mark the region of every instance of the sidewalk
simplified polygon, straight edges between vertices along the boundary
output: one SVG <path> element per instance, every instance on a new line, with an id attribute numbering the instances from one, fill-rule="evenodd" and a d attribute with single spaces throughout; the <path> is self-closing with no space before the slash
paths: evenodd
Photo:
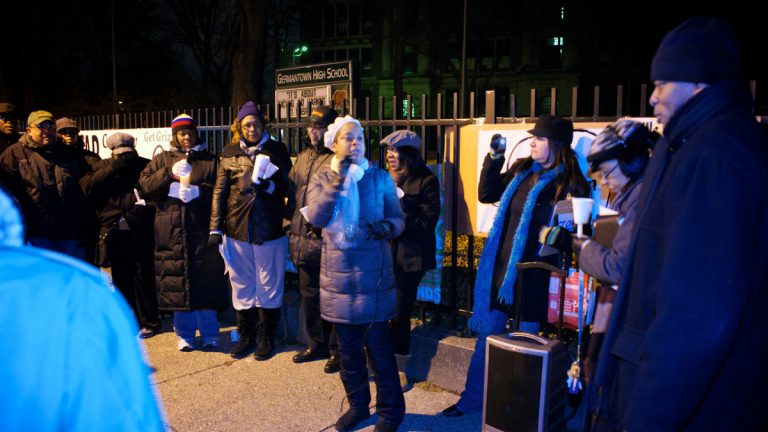
<path id="1" fill-rule="evenodd" d="M 145 341 L 150 365 L 155 369 L 154 378 L 159 397 L 162 401 L 169 429 L 178 431 L 334 431 L 334 423 L 348 408 L 343 387 L 337 374 L 327 374 L 323 372 L 324 361 L 296 365 L 292 361 L 293 355 L 304 347 L 278 344 L 278 353 L 268 361 L 258 362 L 251 356 L 241 360 L 232 360 L 227 353 L 230 347 L 229 333 L 234 327 L 222 327 L 218 351 L 212 352 L 195 351 L 186 353 L 176 350 L 176 338 L 166 317 L 163 321 L 163 332 Z M 406 415 L 399 431 L 480 431 L 481 414 L 449 419 L 440 415 L 440 411 L 457 401 L 458 395 L 448 392 L 428 383 L 419 383 L 410 391 L 405 393 Z M 356 430 L 372 431 L 377 417 L 373 415 Z M 375 401 L 375 385 L 371 382 L 372 396 Z"/>

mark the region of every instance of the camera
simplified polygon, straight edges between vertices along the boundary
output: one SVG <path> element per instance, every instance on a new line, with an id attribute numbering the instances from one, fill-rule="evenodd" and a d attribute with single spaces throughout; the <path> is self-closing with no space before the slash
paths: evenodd
<path id="1" fill-rule="evenodd" d="M 494 151 L 503 152 L 506 150 L 506 138 L 502 136 L 499 134 L 495 134 L 492 138 L 490 146 Z"/>

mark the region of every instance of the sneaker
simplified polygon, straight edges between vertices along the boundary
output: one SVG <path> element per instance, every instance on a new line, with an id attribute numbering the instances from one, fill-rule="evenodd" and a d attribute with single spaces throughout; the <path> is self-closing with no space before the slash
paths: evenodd
<path id="1" fill-rule="evenodd" d="M 194 342 L 183 338 L 178 338 L 177 344 L 178 348 L 179 351 L 186 352 L 193 351 L 194 349 Z"/>
<path id="2" fill-rule="evenodd" d="M 157 333 L 152 329 L 147 327 L 143 327 L 140 329 L 139 336 L 140 338 L 144 338 L 144 339 L 152 337 Z"/>

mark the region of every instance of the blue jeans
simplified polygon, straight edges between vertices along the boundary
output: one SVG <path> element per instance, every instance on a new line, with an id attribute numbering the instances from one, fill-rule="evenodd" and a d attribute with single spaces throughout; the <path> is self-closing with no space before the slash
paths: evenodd
<path id="1" fill-rule="evenodd" d="M 83 260 L 85 259 L 85 251 L 79 240 L 52 240 L 42 237 L 30 237 L 27 242 L 33 246 L 58 252 L 76 258 Z"/>
<path id="2" fill-rule="evenodd" d="M 387 322 L 377 322 L 370 324 L 351 325 L 336 323 L 335 327 L 338 339 L 338 346 L 341 364 L 340 376 L 346 391 L 351 409 L 367 412 L 371 399 L 365 355 L 363 350 L 365 346 L 372 366 L 377 390 L 376 411 L 381 421 L 394 425 L 398 425 L 402 422 L 405 412 L 405 403 L 399 380 L 397 367 L 391 337 L 391 333 Z"/>
<path id="3" fill-rule="evenodd" d="M 212 310 L 197 310 L 193 311 L 185 312 L 176 311 L 173 315 L 173 324 L 175 332 L 178 336 L 186 340 L 190 341 L 194 340 L 197 331 L 199 328 L 201 338 L 205 339 L 210 338 L 217 338 L 219 333 L 219 324 L 216 311 Z"/>
<path id="4" fill-rule="evenodd" d="M 492 324 L 492 332 L 488 335 L 478 335 L 474 351 L 470 361 L 464 390 L 461 394 L 457 405 L 460 410 L 466 413 L 475 413 L 482 410 L 484 393 L 485 360 L 486 350 L 486 336 L 504 333 L 507 319 L 507 315 L 499 310 L 491 309 L 490 317 Z M 525 322 L 521 322 L 519 331 L 533 333 L 537 333 L 541 324 L 537 322 Z"/>

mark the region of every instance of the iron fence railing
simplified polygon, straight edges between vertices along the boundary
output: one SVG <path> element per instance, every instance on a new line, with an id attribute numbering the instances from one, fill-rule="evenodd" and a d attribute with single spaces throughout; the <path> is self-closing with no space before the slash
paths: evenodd
<path id="1" fill-rule="evenodd" d="M 404 100 L 379 98 L 373 104 L 369 97 L 353 101 L 342 109 L 341 115 L 350 114 L 360 121 L 365 130 L 368 159 L 384 167 L 384 148 L 378 144 L 380 139 L 396 129 L 414 129 L 422 138 L 422 156 L 430 164 L 446 161 L 447 138 L 450 133 L 453 141 L 450 170 L 451 174 L 460 172 L 460 127 L 475 123 L 478 117 L 483 117 L 485 123 L 508 123 L 533 122 L 538 112 L 536 90 L 531 90 L 529 115 L 520 118 L 516 95 L 509 95 L 509 116 L 496 116 L 495 92 L 489 91 L 482 94 L 484 111 L 479 115 L 475 92 L 469 95 L 469 118 L 459 118 L 459 96 L 454 92 L 448 100 L 439 92 L 432 101 L 422 94 L 417 100 L 408 94 Z M 450 226 L 445 227 L 446 244 L 441 287 L 442 299 L 440 304 L 419 303 L 420 311 L 423 318 L 426 310 L 447 314 L 452 328 L 463 327 L 457 320 L 471 316 L 475 270 L 474 265 L 480 251 L 474 236 L 458 233 L 459 190 L 458 175 L 450 175 L 448 184 L 442 184 L 442 197 L 449 207 L 443 209 L 443 215 L 450 215 Z M 94 129 L 122 129 L 168 127 L 172 118 L 182 113 L 188 113 L 196 119 L 199 130 L 213 152 L 218 154 L 231 139 L 230 127 L 237 109 L 233 107 L 221 107 L 91 116 L 77 118 L 83 130 Z M 600 106 L 601 94 L 599 85 L 592 89 L 592 112 L 585 116 L 569 116 L 576 122 L 600 122 L 613 121 L 625 115 L 648 116 L 648 88 L 641 84 L 637 110 L 627 110 L 623 87 L 618 85 L 615 108 L 610 116 L 600 115 L 605 110 Z M 301 151 L 306 135 L 306 118 L 270 116 L 271 105 L 262 106 L 268 120 L 268 131 L 287 145 L 292 155 Z M 558 115 L 557 90 L 553 88 L 550 92 L 549 113 Z M 570 96 L 571 112 L 576 114 L 579 101 L 578 88 L 573 88 Z M 294 111 L 289 107 L 286 112 L 303 112 L 300 106 Z M 398 117 L 399 109 L 406 106 L 404 115 Z M 392 113 L 388 118 L 383 117 L 386 112 Z M 754 95 L 755 85 L 754 81 L 751 86 Z"/>

